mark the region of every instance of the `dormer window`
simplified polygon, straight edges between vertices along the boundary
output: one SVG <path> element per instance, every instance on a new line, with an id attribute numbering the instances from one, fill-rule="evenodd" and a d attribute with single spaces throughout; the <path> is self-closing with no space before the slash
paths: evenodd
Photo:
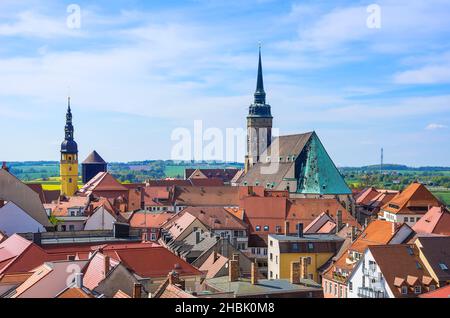
<path id="1" fill-rule="evenodd" d="M 421 286 L 420 285 L 416 285 L 414 288 L 415 295 L 416 294 L 420 294 L 421 292 Z"/>
<path id="2" fill-rule="evenodd" d="M 403 295 L 407 295 L 408 294 L 408 290 L 407 286 L 402 286 L 401 288 L 401 292 Z"/>

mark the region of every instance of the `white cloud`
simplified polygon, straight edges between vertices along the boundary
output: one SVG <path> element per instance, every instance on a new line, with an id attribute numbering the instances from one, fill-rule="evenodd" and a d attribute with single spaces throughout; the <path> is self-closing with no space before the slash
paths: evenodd
<path id="1" fill-rule="evenodd" d="M 433 84 L 450 83 L 450 64 L 446 65 L 435 65 L 425 66 L 417 69 L 401 72 L 394 75 L 394 82 L 398 84 Z"/>
<path id="2" fill-rule="evenodd" d="M 18 14 L 14 18 L 14 22 L 0 24 L 0 36 L 20 36 L 46 38 L 46 39 L 56 37 L 79 36 L 83 35 L 81 30 L 68 28 L 66 21 L 67 15 L 61 15 L 60 18 L 54 18 L 41 15 L 29 11 L 25 11 Z"/>
<path id="3" fill-rule="evenodd" d="M 429 124 L 426 128 L 428 130 L 436 130 L 446 128 L 447 126 L 440 124 L 434 123 Z"/>

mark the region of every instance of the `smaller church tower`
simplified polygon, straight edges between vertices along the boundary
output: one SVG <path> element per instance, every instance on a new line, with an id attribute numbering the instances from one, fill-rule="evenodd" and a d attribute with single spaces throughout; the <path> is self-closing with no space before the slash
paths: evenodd
<path id="1" fill-rule="evenodd" d="M 249 114 L 247 117 L 247 154 L 245 160 L 245 173 L 255 164 L 259 161 L 259 157 L 271 143 L 272 139 L 272 126 L 273 118 L 271 114 L 271 106 L 266 103 L 266 94 L 264 90 L 263 73 L 262 69 L 261 46 L 259 49 L 259 59 L 256 91 L 254 95 L 254 103 L 250 105 Z"/>
<path id="2" fill-rule="evenodd" d="M 72 116 L 70 104 L 70 97 L 68 97 L 68 107 L 66 115 L 65 138 L 61 145 L 60 178 L 61 176 L 61 195 L 69 196 L 73 196 L 78 190 L 78 149 L 77 144 L 74 140 L 74 128 L 72 124 Z"/>
<path id="3" fill-rule="evenodd" d="M 107 172 L 107 164 L 99 154 L 94 150 L 82 163 L 82 180 L 83 184 L 85 184 L 99 173 L 102 172 Z"/>

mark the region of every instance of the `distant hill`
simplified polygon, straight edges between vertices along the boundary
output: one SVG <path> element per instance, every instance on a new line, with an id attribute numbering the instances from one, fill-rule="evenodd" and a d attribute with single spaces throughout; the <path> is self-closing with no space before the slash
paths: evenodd
<path id="1" fill-rule="evenodd" d="M 382 170 L 387 171 L 424 171 L 422 172 L 431 171 L 450 171 L 450 167 L 427 166 L 425 167 L 410 167 L 405 165 L 395 164 L 383 164 Z M 380 166 L 379 164 L 377 165 L 371 165 L 359 167 L 341 167 L 340 169 L 344 171 L 378 171 L 380 170 Z"/>

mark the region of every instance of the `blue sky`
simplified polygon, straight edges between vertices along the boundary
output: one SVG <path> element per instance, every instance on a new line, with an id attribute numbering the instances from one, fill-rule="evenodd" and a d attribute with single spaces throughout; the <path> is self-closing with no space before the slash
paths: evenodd
<path id="1" fill-rule="evenodd" d="M 274 116 L 274 124 L 283 135 L 315 130 L 338 166 L 374 164 L 378 162 L 381 146 L 385 151 L 385 161 L 416 166 L 450 164 L 450 1 L 438 0 L 325 1 L 217 0 L 165 1 L 76 1 L 0 0 L 0 161 L 59 160 L 59 146 L 63 138 L 67 93 L 71 94 L 76 138 L 82 158 L 95 148 L 107 161 L 123 161 L 170 158 L 172 145 L 171 132 L 178 127 L 193 129 L 193 120 L 202 119 L 204 127 L 231 128 L 246 127 L 245 117 L 255 88 L 258 43 L 262 42 L 266 94 Z M 81 29 L 71 29 L 66 26 L 67 6 L 73 2 L 81 7 Z M 381 29 L 367 28 L 367 5 L 377 3 L 381 9 Z"/>

